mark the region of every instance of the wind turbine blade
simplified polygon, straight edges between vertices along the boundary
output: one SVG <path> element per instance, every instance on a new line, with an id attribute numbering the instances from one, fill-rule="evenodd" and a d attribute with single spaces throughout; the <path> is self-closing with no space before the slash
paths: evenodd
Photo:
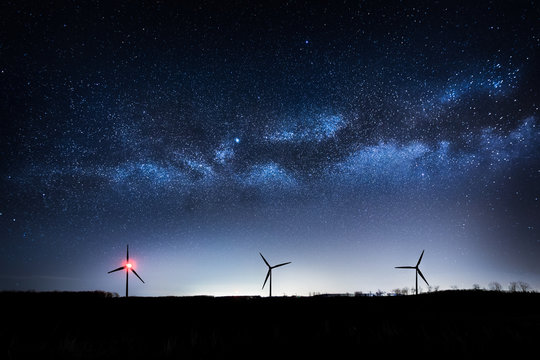
<path id="1" fill-rule="evenodd" d="M 288 262 L 280 264 L 279 264 L 272 267 L 273 268 L 275 268 L 286 265 L 291 263 L 292 262 Z"/>
<path id="2" fill-rule="evenodd" d="M 421 261 L 424 254 L 424 250 L 423 250 L 421 255 L 417 263 L 416 267 L 418 267 Z"/>
<path id="3" fill-rule="evenodd" d="M 107 273 L 110 273 L 125 269 L 125 266 L 121 266 L 123 267 L 120 267 L 116 269 L 110 271 Z"/>
<path id="4" fill-rule="evenodd" d="M 129 246 L 127 243 L 127 250 L 126 254 L 127 262 L 129 262 Z"/>
<path id="5" fill-rule="evenodd" d="M 270 275 L 271 269 L 269 269 L 266 276 L 265 280 L 263 284 L 262 289 L 264 289 L 264 287 Z"/>
<path id="6" fill-rule="evenodd" d="M 415 267 L 411 266 L 399 266 L 394 268 L 403 269 L 415 269 Z"/>
<path id="7" fill-rule="evenodd" d="M 425 278 L 420 270 L 421 269 L 417 269 L 418 273 L 428 286 L 429 286 L 429 284 Z"/>
<path id="8" fill-rule="evenodd" d="M 132 267 L 131 270 L 141 281 L 141 282 L 145 283 L 142 279 Z"/>
<path id="9" fill-rule="evenodd" d="M 260 254 L 260 255 L 266 264 L 269 268 L 271 267 L 267 261 L 261 253 Z"/>

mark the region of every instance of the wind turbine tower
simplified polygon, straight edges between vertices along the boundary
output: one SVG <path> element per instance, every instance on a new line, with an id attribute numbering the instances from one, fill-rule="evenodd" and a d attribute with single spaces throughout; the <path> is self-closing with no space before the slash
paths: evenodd
<path id="1" fill-rule="evenodd" d="M 269 297 L 272 297 L 272 269 L 286 265 L 292 263 L 290 262 L 283 263 L 273 266 L 271 266 L 260 252 L 260 255 L 265 263 L 268 267 L 268 271 L 264 282 L 262 288 L 263 289 L 268 279 L 270 278 L 269 289 Z"/>
<path id="2" fill-rule="evenodd" d="M 126 299 L 128 296 L 128 276 L 130 271 L 132 271 L 139 279 L 142 283 L 145 283 L 142 279 L 137 273 L 133 267 L 133 265 L 129 260 L 129 245 L 127 245 L 126 260 L 126 264 L 116 269 L 112 270 L 108 272 L 109 274 L 113 272 L 119 271 L 125 269 L 126 271 Z"/>
<path id="3" fill-rule="evenodd" d="M 419 268 L 420 263 L 422 259 L 424 252 L 424 250 L 423 250 L 419 259 L 416 265 L 417 266 L 402 266 L 396 267 L 394 268 L 403 269 L 415 269 L 416 275 L 416 295 L 418 295 L 418 276 L 419 274 L 428 286 L 429 286 L 429 284 L 423 275 Z"/>

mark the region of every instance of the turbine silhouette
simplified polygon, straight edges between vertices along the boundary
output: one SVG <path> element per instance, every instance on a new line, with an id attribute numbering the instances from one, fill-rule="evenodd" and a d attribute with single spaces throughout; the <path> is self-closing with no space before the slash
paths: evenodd
<path id="1" fill-rule="evenodd" d="M 263 289 L 268 279 L 270 278 L 269 289 L 269 297 L 272 297 L 272 278 L 271 273 L 272 275 L 272 269 L 289 264 L 292 262 L 288 262 L 280 264 L 274 266 L 270 266 L 270 265 L 261 253 L 260 254 L 260 255 L 265 263 L 268 267 L 268 271 L 264 282 L 262 288 Z"/>
<path id="2" fill-rule="evenodd" d="M 116 269 L 112 270 L 107 273 L 111 274 L 110 273 L 125 269 L 126 271 L 126 299 L 128 296 L 128 275 L 130 270 L 138 277 L 141 282 L 145 283 L 142 279 L 137 273 L 134 269 L 132 264 L 129 261 L 129 245 L 127 245 L 126 260 L 126 264 Z"/>
<path id="3" fill-rule="evenodd" d="M 417 266 L 402 266 L 396 267 L 394 268 L 405 269 L 415 269 L 416 275 L 416 295 L 418 295 L 418 276 L 419 274 L 428 286 L 429 286 L 429 284 L 423 275 L 419 268 L 419 265 L 422 259 L 424 252 L 424 250 L 423 250 L 421 255 L 416 265 Z"/>

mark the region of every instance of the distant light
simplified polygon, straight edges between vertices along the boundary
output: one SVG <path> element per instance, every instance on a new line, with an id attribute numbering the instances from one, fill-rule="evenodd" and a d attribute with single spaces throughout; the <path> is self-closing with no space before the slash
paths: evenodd
<path id="1" fill-rule="evenodd" d="M 308 44 L 309 42 L 309 40 L 305 40 L 305 44 Z"/>
<path id="2" fill-rule="evenodd" d="M 241 142 L 239 141 L 241 140 L 237 137 L 233 140 L 237 143 Z"/>

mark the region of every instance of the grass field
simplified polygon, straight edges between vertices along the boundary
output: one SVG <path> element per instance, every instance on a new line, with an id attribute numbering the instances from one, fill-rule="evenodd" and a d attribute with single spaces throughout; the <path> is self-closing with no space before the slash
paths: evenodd
<path id="1" fill-rule="evenodd" d="M 442 291 L 414 296 L 384 297 L 294 297 L 281 298 L 235 297 L 193 297 L 113 298 L 102 292 L 76 293 L 26 293 L 6 292 L 0 293 L 4 314 L 0 327 L 1 349 L 0 358 L 12 359 L 49 357 L 58 359 L 77 358 L 121 359 L 208 358 L 373 358 L 373 353 L 386 358 L 420 355 L 433 357 L 464 356 L 519 356 L 531 352 L 537 355 L 540 338 L 540 293 L 511 293 L 484 291 Z"/>

